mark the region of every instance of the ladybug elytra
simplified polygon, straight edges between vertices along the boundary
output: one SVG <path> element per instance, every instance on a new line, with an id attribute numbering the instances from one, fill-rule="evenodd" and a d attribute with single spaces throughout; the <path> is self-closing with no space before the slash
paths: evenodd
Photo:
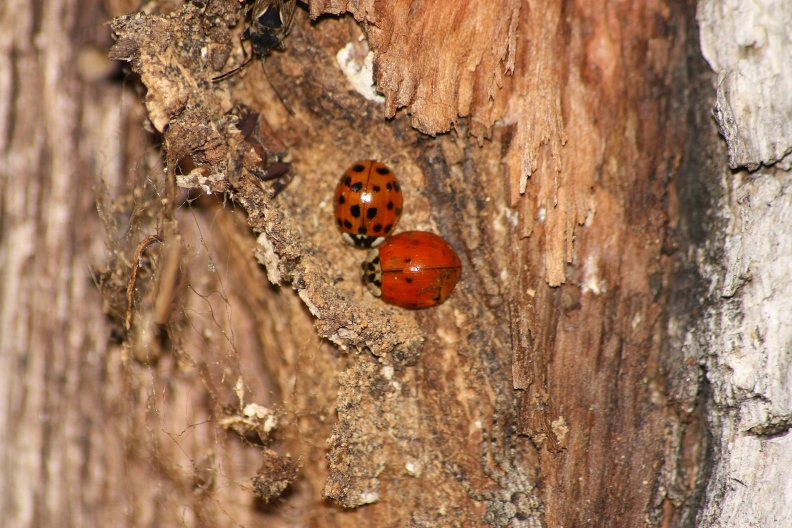
<path id="1" fill-rule="evenodd" d="M 457 253 L 443 238 L 432 233 L 419 231 L 412 231 L 396 235 L 384 241 L 378 248 L 371 250 L 362 266 L 363 282 L 374 295 L 381 298 L 387 303 L 409 309 L 421 309 L 441 304 L 449 297 L 461 275 L 462 265 Z"/>
<path id="2" fill-rule="evenodd" d="M 393 230 L 401 215 L 403 202 L 400 184 L 391 170 L 382 163 L 372 160 L 355 162 L 342 176 L 335 190 L 334 201 L 336 221 L 345 241 L 359 248 L 370 248 L 379 246 Z"/>

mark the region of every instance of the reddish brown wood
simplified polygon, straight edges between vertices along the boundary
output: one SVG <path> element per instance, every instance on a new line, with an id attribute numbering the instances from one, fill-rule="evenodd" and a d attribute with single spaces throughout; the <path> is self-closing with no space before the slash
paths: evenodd
<path id="1" fill-rule="evenodd" d="M 284 50 L 266 58 L 272 78 L 297 113 L 291 118 L 257 64 L 220 84 L 210 79 L 241 62 L 239 2 L 214 0 L 205 9 L 160 2 L 163 9 L 115 25 L 119 39 L 112 56 L 130 61 L 145 90 L 132 77 L 119 84 L 72 67 L 85 42 L 109 46 L 108 36 L 88 38 L 102 29 L 99 6 L 58 1 L 35 10 L 15 4 L 1 24 L 15 37 L 3 56 L 14 66 L 3 143 L 2 361 L 5 365 L 4 460 L 0 512 L 15 526 L 155 525 L 160 526 L 474 526 L 511 519 L 515 491 L 521 513 L 552 526 L 639 526 L 675 515 L 661 488 L 668 482 L 662 470 L 686 426 L 667 403 L 665 362 L 660 358 L 673 258 L 667 230 L 676 223 L 671 175 L 680 161 L 686 38 L 694 16 L 679 3 L 550 2 L 538 8 L 516 0 L 447 2 L 429 10 L 427 2 L 312 2 L 311 13 L 351 11 L 367 32 L 385 105 L 363 99 L 342 75 L 334 56 L 349 43 L 364 58 L 363 30 L 350 18 L 325 17 L 313 24 L 302 8 Z M 428 229 L 444 236 L 461 255 L 463 278 L 447 304 L 415 314 L 386 306 L 368 294 L 357 279 L 363 254 L 343 244 L 332 222 L 332 188 L 351 161 L 378 158 L 394 169 L 405 187 L 405 210 L 400 229 Z M 281 145 L 262 137 L 262 149 L 289 150 L 293 180 L 279 196 L 245 167 L 248 137 L 234 128 L 227 114 L 239 102 L 260 113 Z M 153 234 L 164 240 L 145 251 L 135 284 L 131 330 L 125 333 L 126 295 L 136 246 Z M 691 453 L 702 433 L 693 423 L 684 439 Z M 152 136 L 143 136 L 140 100 L 146 104 Z M 269 498 L 289 483 L 288 492 L 268 505 L 255 496 Z M 695 483 L 674 491 L 677 505 Z M 174 180 L 197 188 L 175 194 Z M 145 142 L 162 139 L 164 156 Z"/>

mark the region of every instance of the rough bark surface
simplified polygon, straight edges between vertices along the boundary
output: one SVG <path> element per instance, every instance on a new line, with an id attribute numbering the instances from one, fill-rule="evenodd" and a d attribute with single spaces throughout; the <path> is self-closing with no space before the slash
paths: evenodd
<path id="1" fill-rule="evenodd" d="M 0 517 L 4 526 L 76 526 L 111 525 L 133 516 L 137 505 L 131 501 L 125 479 L 135 480 L 124 449 L 133 447 L 129 433 L 136 419 L 129 401 L 144 394 L 127 392 L 119 352 L 110 339 L 112 326 L 104 318 L 102 297 L 91 278 L 90 267 L 105 258 L 104 230 L 96 212 L 94 188 L 102 181 L 116 192 L 144 174 L 127 172 L 125 162 L 128 157 L 145 164 L 144 133 L 139 126 L 143 115 L 135 95 L 108 81 L 115 69 L 105 58 L 112 38 L 105 24 L 109 15 L 98 2 L 57 1 L 45 2 L 7 1 L 0 10 L 0 239 L 0 337 L 0 430 Z"/>
<path id="2" fill-rule="evenodd" d="M 565 25 L 562 2 L 549 2 L 535 9 L 528 3 L 517 0 L 466 0 L 433 4 L 430 9 L 414 0 L 392 2 L 322 0 L 311 3 L 311 14 L 350 12 L 362 23 L 375 59 L 377 88 L 385 98 L 385 115 L 391 118 L 399 107 L 406 107 L 412 123 L 418 130 L 431 135 L 448 131 L 462 117 L 467 117 L 465 132 L 478 137 L 491 137 L 497 120 L 510 127 L 508 149 L 503 158 L 509 189 L 509 205 L 515 207 L 526 190 L 529 178 L 535 174 L 530 191 L 536 198 L 523 201 L 526 217 L 524 229 L 526 236 L 532 231 L 537 207 L 551 209 L 544 242 L 548 248 L 545 258 L 550 284 L 556 286 L 565 281 L 565 264 L 572 261 L 572 242 L 575 223 L 582 223 L 592 208 L 593 170 L 577 171 L 578 165 L 590 163 L 593 154 L 585 150 L 589 140 L 577 149 L 562 150 L 567 140 L 565 120 L 581 118 L 579 136 L 586 139 L 585 116 L 578 116 L 573 108 L 562 109 L 562 86 L 582 73 L 563 69 L 574 53 L 582 54 L 589 38 Z M 593 70 L 613 72 L 611 65 L 599 64 L 601 60 L 611 60 L 606 51 L 602 56 L 592 53 L 587 57 Z M 587 25 L 594 8 L 583 5 L 576 20 L 580 29 Z M 571 159 L 563 171 L 565 154 L 574 155 L 581 151 L 579 162 Z M 603 18 L 593 26 L 605 23 Z"/>
<path id="3" fill-rule="evenodd" d="M 724 199 L 717 204 L 727 224 L 726 236 L 715 268 L 706 269 L 712 279 L 711 294 L 721 296 L 705 314 L 695 339 L 691 335 L 691 345 L 699 347 L 706 365 L 713 398 L 710 420 L 717 454 L 701 518 L 701 526 L 776 527 L 790 526 L 792 518 L 788 505 L 792 499 L 786 468 L 792 454 L 789 431 L 792 420 L 790 349 L 792 338 L 790 326 L 790 273 L 792 257 L 788 234 L 792 228 L 792 180 L 788 172 L 766 169 L 754 174 L 724 174 Z"/>
<path id="4" fill-rule="evenodd" d="M 133 526 L 600 526 L 681 525 L 696 514 L 695 492 L 703 485 L 700 369 L 696 362 L 678 369 L 680 347 L 664 345 L 669 301 L 681 272 L 676 264 L 678 195 L 672 177 L 680 168 L 687 113 L 693 11 L 682 3 L 549 2 L 541 7 L 513 0 L 444 2 L 429 10 L 426 2 L 315 2 L 299 12 L 284 49 L 265 58 L 272 79 L 296 113 L 291 117 L 257 63 L 221 83 L 211 79 L 242 63 L 243 7 L 235 0 L 148 3 L 141 9 L 120 1 L 97 5 L 56 0 L 39 4 L 18 3 L 5 10 L 3 59 L 14 74 L 4 83 L 2 225 L 2 339 L 4 427 L 0 513 L 14 526 L 128 525 Z M 405 211 L 399 228 L 441 233 L 459 252 L 465 272 L 448 303 L 417 313 L 393 308 L 368 295 L 358 280 L 362 252 L 343 245 L 332 220 L 332 191 L 340 175 L 355 159 L 378 158 L 395 170 L 405 191 Z M 108 47 L 104 20 L 114 17 L 112 58 L 127 62 L 135 75 L 116 85 L 103 71 L 75 69 L 83 40 Z M 290 178 L 262 183 L 255 171 L 267 169 L 267 157 L 290 162 Z M 244 127 L 247 111 L 260 114 L 253 128 Z M 691 321 L 680 321 L 677 338 Z"/>
<path id="5" fill-rule="evenodd" d="M 698 18 L 701 28 L 701 49 L 713 70 L 718 74 L 717 87 L 717 103 L 714 109 L 714 115 L 728 144 L 729 164 L 732 169 L 744 167 L 753 171 L 761 165 L 772 165 L 780 161 L 779 167 L 788 170 L 792 167 L 792 159 L 786 157 L 792 150 L 792 99 L 788 94 L 792 92 L 792 70 L 789 58 L 792 54 L 792 38 L 788 26 L 792 18 L 792 4 L 783 0 L 764 0 L 748 2 L 743 0 L 705 0 L 699 3 Z"/>
<path id="6" fill-rule="evenodd" d="M 707 285 L 701 316 L 693 331 L 686 336 L 685 353 L 705 366 L 711 401 L 708 416 L 711 429 L 713 458 L 698 524 L 703 527 L 784 527 L 792 524 L 790 481 L 785 471 L 792 456 L 789 428 L 792 423 L 792 368 L 789 357 L 792 346 L 791 309 L 792 233 L 792 178 L 787 161 L 781 159 L 790 149 L 789 67 L 790 35 L 780 28 L 790 20 L 789 4 L 782 2 L 703 2 L 699 8 L 702 48 L 718 80 L 709 90 L 718 97 L 710 104 L 727 143 L 729 167 L 745 166 L 757 172 L 728 170 L 723 152 L 710 149 L 716 157 L 711 164 L 711 173 L 719 177 L 711 183 L 710 225 L 699 233 L 697 266 Z"/>

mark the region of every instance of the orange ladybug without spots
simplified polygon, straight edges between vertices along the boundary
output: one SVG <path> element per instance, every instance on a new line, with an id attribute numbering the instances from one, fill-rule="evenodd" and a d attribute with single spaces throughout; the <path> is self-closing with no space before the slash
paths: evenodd
<path id="1" fill-rule="evenodd" d="M 336 221 L 345 241 L 359 248 L 370 248 L 379 246 L 393 230 L 401 215 L 403 202 L 400 184 L 391 170 L 382 163 L 372 160 L 358 161 L 344 173 L 335 189 L 334 200 Z"/>
<path id="2" fill-rule="evenodd" d="M 387 303 L 409 309 L 421 309 L 441 304 L 450 296 L 461 275 L 462 265 L 456 252 L 444 239 L 432 233 L 419 231 L 412 231 L 399 234 L 387 239 L 377 248 L 371 250 L 362 265 L 363 282 L 374 295 L 380 297 Z"/>

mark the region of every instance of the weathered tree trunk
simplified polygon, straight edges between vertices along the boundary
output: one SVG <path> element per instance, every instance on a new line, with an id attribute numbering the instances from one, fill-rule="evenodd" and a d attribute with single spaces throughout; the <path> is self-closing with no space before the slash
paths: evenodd
<path id="1" fill-rule="evenodd" d="M 712 437 L 712 465 L 699 520 L 702 527 L 760 526 L 784 527 L 792 525 L 792 491 L 788 469 L 792 456 L 792 440 L 788 434 L 792 420 L 792 367 L 789 360 L 792 342 L 792 198 L 790 191 L 792 159 L 792 40 L 789 33 L 792 7 L 788 2 L 758 1 L 702 1 L 698 8 L 702 51 L 718 78 L 709 88 L 715 95 L 711 108 L 728 148 L 728 165 L 722 147 L 713 168 L 711 223 L 700 231 L 698 268 L 707 282 L 707 302 L 691 332 L 686 337 L 686 355 L 705 365 L 711 400 L 708 411 Z"/>
<path id="2" fill-rule="evenodd" d="M 142 160 L 144 141 L 137 95 L 106 80 L 115 67 L 104 59 L 112 37 L 105 25 L 108 14 L 97 1 L 60 0 L 37 2 L 11 0 L 0 8 L 0 231 L 0 389 L 0 476 L 0 524 L 7 526 L 110 526 L 133 514 L 127 482 L 142 483 L 131 474 L 138 470 L 126 464 L 134 419 L 119 354 L 111 338 L 111 325 L 104 316 L 101 295 L 92 280 L 90 267 L 105 261 L 104 229 L 96 212 L 96 189 L 101 179 L 117 195 L 123 182 L 137 180 L 140 175 L 127 172 L 126 158 Z"/>
<path id="3" fill-rule="evenodd" d="M 2 159 L 0 348 L 2 401 L 0 517 L 7 526 L 540 526 L 736 526 L 750 518 L 717 513 L 720 504 L 737 505 L 742 495 L 725 487 L 753 443 L 781 454 L 788 414 L 781 399 L 751 415 L 750 394 L 710 374 L 734 363 L 718 354 L 712 334 L 752 303 L 735 288 L 748 264 L 733 267 L 728 311 L 706 277 L 724 263 L 711 240 L 725 244 L 720 180 L 725 157 L 711 120 L 712 77 L 701 58 L 693 6 L 649 0 L 629 3 L 498 0 L 358 2 L 314 1 L 298 10 L 293 31 L 266 60 L 272 86 L 257 63 L 220 83 L 211 80 L 241 63 L 242 6 L 235 0 L 188 3 L 152 2 L 137 14 L 115 20 L 113 58 L 128 61 L 136 76 L 118 76 L 91 62 L 96 50 L 111 47 L 106 21 L 135 9 L 135 4 L 53 1 L 9 3 L 2 13 Z M 390 307 L 367 293 L 358 278 L 363 252 L 344 245 L 335 227 L 331 195 L 340 175 L 354 160 L 379 158 L 396 171 L 406 195 L 400 230 L 419 229 L 442 234 L 459 252 L 464 268 L 461 283 L 446 304 L 417 313 Z M 251 168 L 251 145 L 291 162 L 288 179 L 262 183 Z M 780 176 L 776 182 L 754 178 L 732 200 L 755 211 L 754 190 L 774 189 L 761 204 L 787 199 Z M 751 334 L 778 353 L 789 348 L 783 335 L 763 326 Z M 261 116 L 253 132 L 241 130 L 239 115 L 249 110 Z M 742 241 L 759 231 L 742 217 Z M 786 326 L 781 295 L 773 321 Z M 790 252 L 777 228 L 780 259 Z M 272 87 L 280 90 L 296 115 L 290 115 Z M 744 445 L 733 447 L 726 435 L 738 435 Z"/>

